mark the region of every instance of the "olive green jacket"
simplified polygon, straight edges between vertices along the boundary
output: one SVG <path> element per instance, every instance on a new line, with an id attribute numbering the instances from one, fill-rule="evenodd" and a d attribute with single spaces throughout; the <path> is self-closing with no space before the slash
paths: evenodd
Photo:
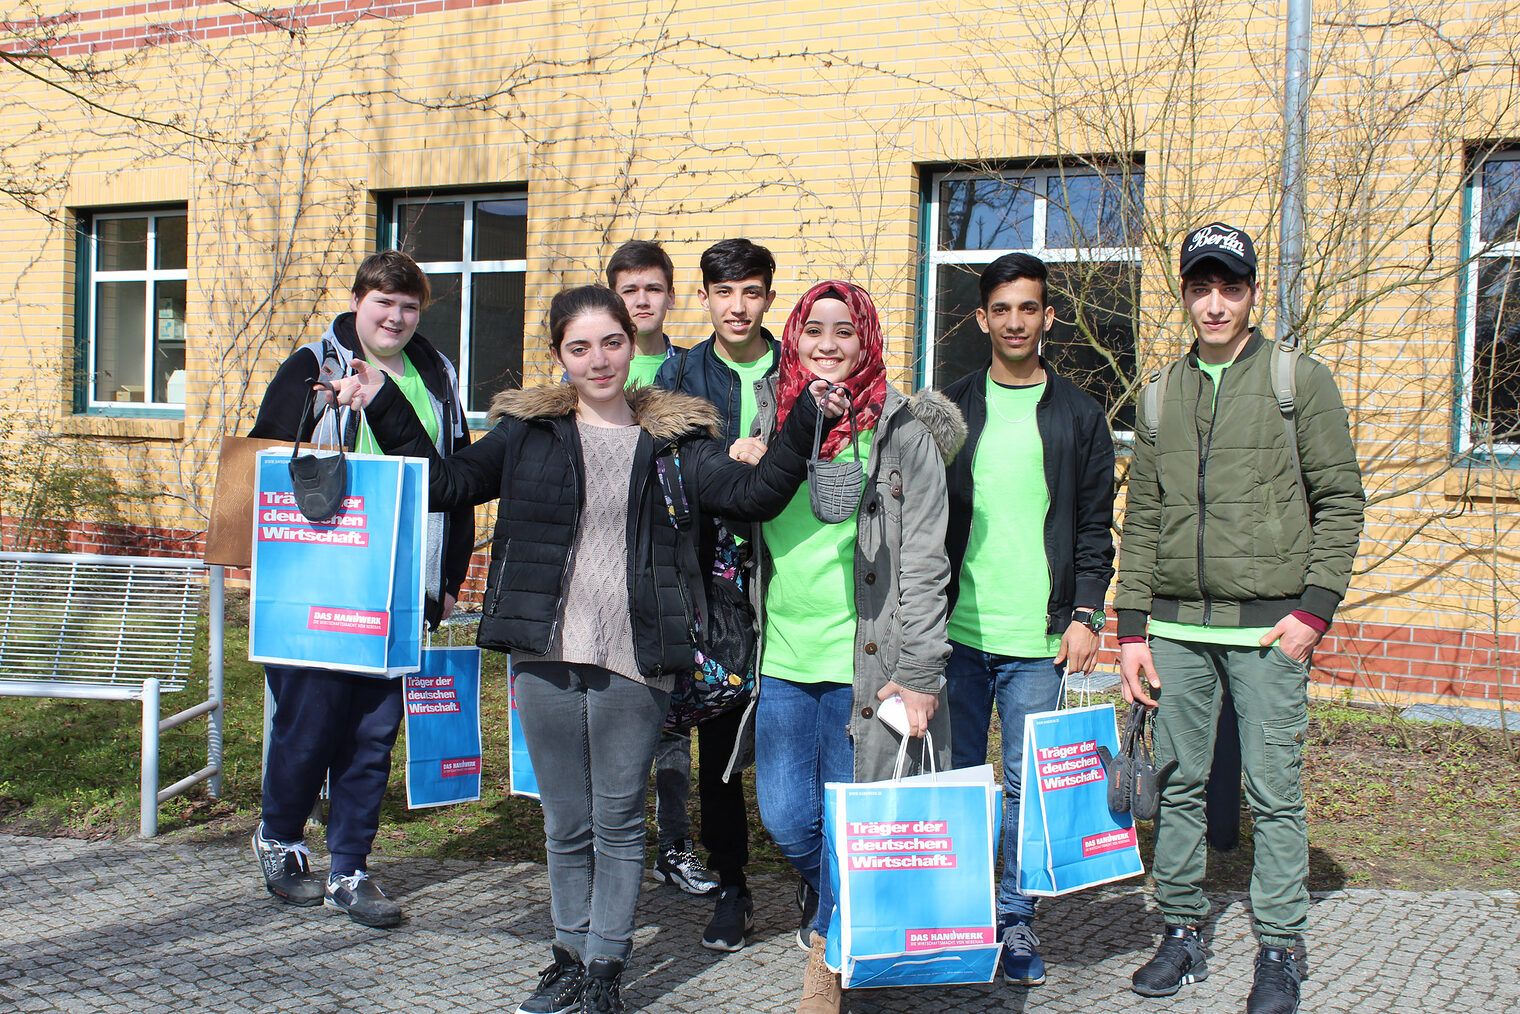
<path id="1" fill-rule="evenodd" d="M 1209 626 L 1270 626 L 1299 608 L 1329 622 L 1346 591 L 1363 523 L 1365 499 L 1346 412 L 1328 367 L 1305 355 L 1296 367 L 1295 422 L 1304 493 L 1294 476 L 1287 433 L 1269 374 L 1270 346 L 1254 331 L 1233 364 L 1224 372 L 1217 398 L 1211 400 L 1212 380 L 1197 367 L 1196 344 L 1166 386 L 1154 443 L 1146 426 L 1137 427 L 1129 479 L 1115 607 L 1120 637 L 1145 634 L 1146 617 Z"/>

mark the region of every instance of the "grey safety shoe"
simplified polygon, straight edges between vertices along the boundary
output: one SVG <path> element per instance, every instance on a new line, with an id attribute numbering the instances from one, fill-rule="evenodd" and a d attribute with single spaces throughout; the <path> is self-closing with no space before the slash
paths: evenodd
<path id="1" fill-rule="evenodd" d="M 266 886 L 270 894 L 291 905 L 302 907 L 316 906 L 322 903 L 324 895 L 322 882 L 310 871 L 310 852 L 303 843 L 285 844 L 264 838 L 262 834 L 263 826 L 261 822 L 251 838 L 252 849 L 260 863 Z"/>
<path id="2" fill-rule="evenodd" d="M 1183 925 L 1168 925 L 1155 956 L 1132 974 L 1132 990 L 1140 995 L 1156 997 L 1174 995 L 1183 985 L 1201 981 L 1207 977 L 1206 952 L 1197 928 Z"/>
<path id="3" fill-rule="evenodd" d="M 327 885 L 324 900 L 327 906 L 346 912 L 356 922 L 373 928 L 390 928 L 398 924 L 402 917 L 402 909 L 396 902 L 388 898 L 369 877 L 366 871 L 361 870 L 349 875 L 330 875 Z"/>
<path id="4" fill-rule="evenodd" d="M 688 838 L 660 845 L 655 867 L 657 877 L 687 893 L 698 895 L 707 895 L 718 889 L 719 883 L 696 855 L 693 839 Z"/>

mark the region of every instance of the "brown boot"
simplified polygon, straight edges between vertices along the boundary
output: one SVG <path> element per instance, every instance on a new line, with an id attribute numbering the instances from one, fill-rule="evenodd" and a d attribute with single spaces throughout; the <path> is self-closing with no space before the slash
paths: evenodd
<path id="1" fill-rule="evenodd" d="M 801 997 L 795 1014 L 840 1014 L 842 1003 L 842 992 L 839 974 L 829 970 L 825 962 L 826 938 L 813 931 L 808 961 L 804 971 Z"/>

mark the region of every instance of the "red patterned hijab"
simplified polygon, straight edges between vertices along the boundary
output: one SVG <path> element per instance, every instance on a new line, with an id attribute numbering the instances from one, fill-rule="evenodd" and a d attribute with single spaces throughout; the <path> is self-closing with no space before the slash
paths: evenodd
<path id="1" fill-rule="evenodd" d="M 882 336 L 876 308 L 864 290 L 851 283 L 832 280 L 813 285 L 800 299 L 787 319 L 783 334 L 778 373 L 778 431 L 798 398 L 817 377 L 800 362 L 799 342 L 805 324 L 815 302 L 821 298 L 837 298 L 846 304 L 861 343 L 861 353 L 855 371 L 841 383 L 850 392 L 858 434 L 873 430 L 881 414 L 885 398 L 886 382 Z M 827 434 L 820 452 L 822 460 L 831 460 L 851 437 L 847 420 Z"/>

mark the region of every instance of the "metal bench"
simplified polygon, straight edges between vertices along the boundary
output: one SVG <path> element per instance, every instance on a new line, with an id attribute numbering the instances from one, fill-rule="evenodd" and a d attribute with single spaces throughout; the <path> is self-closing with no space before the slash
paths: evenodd
<path id="1" fill-rule="evenodd" d="M 192 559 L 0 552 L 0 695 L 142 702 L 141 835 L 149 838 L 157 834 L 158 805 L 205 780 L 212 797 L 220 796 L 223 737 L 222 672 L 223 570 Z M 159 735 L 203 715 L 209 716 L 207 766 L 160 791 L 159 786 Z M 183 690 L 190 672 L 202 584 L 210 571 L 210 644 L 207 700 L 160 720 L 160 693 Z"/>

